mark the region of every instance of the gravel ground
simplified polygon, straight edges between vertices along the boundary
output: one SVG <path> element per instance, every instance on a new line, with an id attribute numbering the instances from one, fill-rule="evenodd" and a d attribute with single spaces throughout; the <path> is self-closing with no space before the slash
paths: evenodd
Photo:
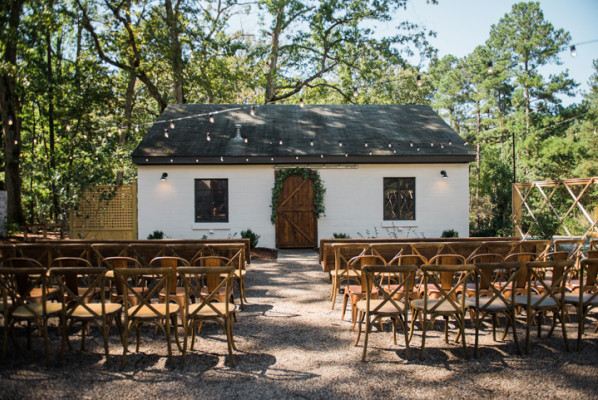
<path id="1" fill-rule="evenodd" d="M 73 351 L 67 351 L 64 368 L 56 366 L 61 342 L 54 327 L 50 329 L 51 366 L 47 367 L 41 355 L 43 340 L 35 336 L 32 351 L 25 351 L 24 331 L 18 330 L 20 352 L 10 344 L 6 360 L 0 368 L 0 399 L 40 398 L 115 399 L 138 398 L 315 398 L 407 398 L 411 399 L 480 397 L 491 398 L 598 398 L 598 335 L 588 328 L 582 352 L 565 352 L 561 332 L 557 329 L 552 337 L 538 340 L 534 333 L 531 354 L 517 357 L 510 334 L 504 342 L 494 342 L 488 328 L 480 338 L 481 347 L 478 359 L 465 360 L 460 345 L 444 343 L 442 323 L 438 323 L 426 339 L 426 359 L 419 362 L 417 353 L 421 342 L 420 330 L 416 330 L 412 343 L 412 360 L 408 362 L 400 335 L 395 347 L 388 325 L 382 333 L 376 327 L 370 336 L 367 363 L 360 363 L 361 347 L 353 347 L 355 333 L 350 331 L 349 313 L 340 320 L 340 303 L 331 311 L 328 298 L 330 287 L 328 278 L 321 270 L 314 251 L 280 252 L 278 262 L 254 262 L 248 268 L 247 283 L 249 301 L 234 327 L 236 344 L 239 350 L 235 353 L 236 368 L 229 368 L 225 337 L 218 325 L 206 323 L 183 368 L 179 368 L 180 353 L 175 352 L 176 368 L 167 367 L 166 346 L 163 336 L 149 327 L 144 330 L 140 352 L 128 355 L 125 371 L 119 371 L 121 347 L 114 327 L 111 337 L 111 366 L 107 367 L 104 359 L 101 338 L 93 328 L 86 353 L 79 352 L 79 335 L 73 336 Z M 569 337 L 576 337 L 576 322 L 568 324 Z M 473 329 L 467 328 L 467 340 L 473 345 Z M 593 328 L 596 322 L 593 318 L 589 326 Z M 525 338 L 520 326 L 519 337 Z"/>

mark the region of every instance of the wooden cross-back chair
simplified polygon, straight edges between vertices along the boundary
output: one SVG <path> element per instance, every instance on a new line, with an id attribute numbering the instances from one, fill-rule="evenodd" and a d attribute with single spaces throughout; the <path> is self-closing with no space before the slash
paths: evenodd
<path id="1" fill-rule="evenodd" d="M 234 304 L 234 294 L 231 287 L 231 291 L 227 294 L 224 287 L 221 285 L 221 281 L 226 277 L 224 275 L 219 277 L 213 274 L 210 274 L 203 277 L 203 282 L 196 282 L 196 283 L 191 292 L 191 296 L 205 296 L 209 293 L 213 292 L 216 288 L 220 286 L 219 292 L 214 295 L 214 300 L 221 302 L 225 302 L 226 298 L 230 302 Z M 233 266 L 233 280 L 234 278 L 234 272 L 237 268 L 231 259 L 221 256 L 214 255 L 212 256 L 201 256 L 197 257 L 190 262 L 191 266 L 204 267 L 224 267 Z M 236 320 L 236 313 L 233 312 L 235 320 Z M 193 290 L 200 290 L 197 293 Z M 223 274 L 227 274 L 225 271 Z"/>
<path id="2" fill-rule="evenodd" d="M 513 326 L 513 338 L 515 343 L 517 354 L 521 354 L 515 326 L 516 314 L 515 291 L 509 289 L 514 284 L 524 263 L 520 262 L 513 262 L 505 263 L 500 255 L 480 255 L 480 257 L 473 257 L 471 261 L 475 262 L 475 272 L 474 295 L 465 298 L 465 303 L 474 313 L 472 320 L 475 328 L 475 341 L 474 354 L 477 358 L 479 343 L 479 332 L 481 323 L 486 315 L 490 315 L 492 319 L 492 330 L 493 340 L 496 341 L 496 326 L 498 322 L 498 314 L 506 315 L 507 325 Z M 494 285 L 496 276 L 502 276 L 504 284 L 500 286 Z M 502 340 L 504 340 L 507 331 L 506 328 Z M 498 259 L 500 261 L 485 261 Z"/>
<path id="3" fill-rule="evenodd" d="M 594 257 L 580 261 L 580 281 L 579 286 L 571 293 L 565 294 L 565 303 L 575 306 L 577 310 L 578 324 L 577 351 L 581 351 L 582 339 L 585 329 L 585 323 L 588 315 L 591 309 L 598 307 L 598 251 L 589 251 L 590 255 Z M 598 330 L 598 326 L 595 328 Z"/>
<path id="4" fill-rule="evenodd" d="M 357 314 L 357 310 L 355 306 L 357 302 L 365 297 L 368 290 L 372 291 L 371 288 L 366 287 L 366 280 L 362 278 L 362 274 L 361 270 L 363 265 L 386 265 L 386 260 L 382 257 L 378 255 L 361 255 L 351 258 L 345 265 L 345 276 L 354 276 L 355 284 L 352 285 L 347 283 L 343 297 L 343 303 L 341 317 L 343 321 L 347 304 L 350 299 L 351 305 L 351 319 L 352 325 L 351 330 L 353 331 L 355 326 Z M 373 290 L 374 294 L 371 294 L 375 296 L 376 290 Z"/>
<path id="5" fill-rule="evenodd" d="M 135 258 L 143 267 L 147 267 L 152 259 L 163 256 L 167 256 L 167 248 L 165 244 L 156 241 L 156 243 L 136 243 L 134 242 L 129 245 L 130 251 L 130 257 Z"/>
<path id="6" fill-rule="evenodd" d="M 184 335 L 181 364 L 183 366 L 187 351 L 188 335 L 191 331 L 191 351 L 195 343 L 196 326 L 200 327 L 204 321 L 213 321 L 218 323 L 223 329 L 226 334 L 230 365 L 234 368 L 235 364 L 233 353 L 234 345 L 232 318 L 236 308 L 235 304 L 229 301 L 231 294 L 231 287 L 234 274 L 235 266 L 230 264 L 222 266 L 208 266 L 219 260 L 202 257 L 200 262 L 207 266 L 180 267 L 178 272 L 183 281 L 187 300 L 185 304 Z M 191 296 L 195 296 L 198 301 L 194 303 L 190 303 Z"/>
<path id="7" fill-rule="evenodd" d="M 492 292 L 490 285 L 494 285 L 499 279 L 502 279 L 502 272 L 500 269 L 494 270 L 487 268 L 478 271 L 477 279 L 475 283 L 467 283 L 466 288 L 466 296 L 476 296 L 476 288 L 479 288 L 480 294 L 485 295 Z M 504 263 L 504 257 L 498 253 L 477 253 L 469 256 L 466 260 L 466 264 L 491 263 Z M 493 274 L 491 275 L 485 275 L 486 274 Z M 481 275 L 484 275 L 483 279 Z"/>
<path id="8" fill-rule="evenodd" d="M 210 244 L 206 245 L 206 250 L 204 255 L 209 255 L 222 256 L 227 258 L 231 261 L 229 263 L 235 266 L 232 283 L 233 284 L 232 289 L 233 293 L 235 284 L 238 288 L 241 309 L 245 308 L 243 304 L 247 301 L 245 289 L 246 265 L 246 247 L 244 243 L 217 244 Z"/>
<path id="9" fill-rule="evenodd" d="M 397 325 L 401 326 L 404 334 L 407 359 L 411 358 L 409 345 L 410 337 L 408 329 L 409 297 L 400 294 L 411 292 L 413 287 L 418 269 L 417 265 L 366 265 L 361 268 L 362 278 L 365 282 L 366 292 L 366 298 L 358 301 L 355 307 L 359 312 L 358 331 L 354 346 L 358 346 L 364 318 L 366 323 L 362 357 L 362 361 L 366 361 L 368 338 L 372 323 L 383 318 L 390 318 L 393 324 L 393 343 L 397 345 L 396 334 Z M 387 287 L 382 287 L 379 276 L 388 276 L 393 275 L 393 281 L 400 282 L 394 286 L 393 290 L 389 291 Z"/>
<path id="10" fill-rule="evenodd" d="M 428 265 L 461 265 L 466 264 L 466 258 L 459 254 L 437 254 L 428 260 Z M 439 278 L 442 289 L 446 291 L 451 289 L 454 283 L 455 277 L 455 273 L 449 269 L 447 270 L 439 271 Z M 422 283 L 419 288 L 420 292 L 420 297 L 423 297 L 422 292 L 424 291 L 428 293 L 428 296 L 432 298 L 440 296 L 438 288 L 434 283 L 426 285 Z"/>
<path id="11" fill-rule="evenodd" d="M 61 297 L 62 342 L 60 356 L 60 363 L 64 361 L 65 346 L 71 347 L 69 336 L 72 326 L 76 321 L 83 324 L 81 331 L 81 351 L 85 351 L 85 337 L 88 325 L 92 323 L 98 328 L 102 336 L 103 340 L 106 363 L 110 364 L 109 355 L 108 338 L 111 322 L 115 319 L 122 341 L 121 304 L 107 302 L 105 298 L 105 279 L 106 267 L 94 267 L 76 258 L 71 257 L 54 259 L 54 266 L 49 270 L 53 280 L 60 289 Z M 71 266 L 60 266 L 68 263 Z"/>
<path id="12" fill-rule="evenodd" d="M 359 284 L 360 282 L 358 273 L 351 269 L 347 269 L 347 264 L 353 257 L 365 255 L 370 253 L 370 245 L 361 243 L 359 244 L 338 244 L 334 243 L 332 247 L 334 251 L 334 257 L 335 261 L 334 266 L 334 270 L 331 276 L 332 283 L 330 299 L 332 302 L 331 309 L 334 309 L 337 294 L 339 291 L 343 283 L 349 284 L 351 281 Z"/>
<path id="13" fill-rule="evenodd" d="M 47 243 L 20 243 L 15 246 L 14 250 L 15 250 L 13 258 L 25 258 L 34 259 L 40 263 L 44 268 L 48 268 L 50 264 L 53 257 L 52 252 L 52 246 Z"/>
<path id="14" fill-rule="evenodd" d="M 149 264 L 150 267 L 155 267 L 172 268 L 176 278 L 171 280 L 168 289 L 170 296 L 170 300 L 178 304 L 181 314 L 181 320 L 184 320 L 185 297 L 185 288 L 178 284 L 176 277 L 176 272 L 178 267 L 191 265 L 186 259 L 180 257 L 170 256 L 164 256 L 160 257 L 157 257 L 151 260 Z M 165 289 L 159 293 L 159 301 L 163 303 L 166 299 Z"/>
<path id="15" fill-rule="evenodd" d="M 531 261 L 526 263 L 525 266 L 527 277 L 526 290 L 526 294 L 517 294 L 514 299 L 516 305 L 526 309 L 526 353 L 530 352 L 530 330 L 533 323 L 533 318 L 536 317 L 538 337 L 540 339 L 541 333 L 543 316 L 552 311 L 553 317 L 552 325 L 547 336 L 551 335 L 555 327 L 557 318 L 560 321 L 566 349 L 570 351 L 565 322 L 565 297 L 567 278 L 575 263 L 572 259 L 564 261 Z M 545 279 L 550 276 L 550 280 Z"/>
<path id="16" fill-rule="evenodd" d="M 44 343 L 44 355 L 49 365 L 49 348 L 47 327 L 49 318 L 58 317 L 61 310 L 61 304 L 49 301 L 49 294 L 59 294 L 57 289 L 50 291 L 48 281 L 47 270 L 39 261 L 30 258 L 16 257 L 4 260 L 3 265 L 0 269 L 0 284 L 5 302 L 3 306 L 5 319 L 5 334 L 2 355 L 2 361 L 6 357 L 8 342 L 8 334 L 10 333 L 14 345 L 18 348 L 18 344 L 14 334 L 14 327 L 17 322 L 23 321 L 27 323 L 27 349 L 31 350 L 31 328 L 33 323 L 43 337 Z"/>
<path id="17" fill-rule="evenodd" d="M 171 325 L 175 326 L 174 332 L 177 345 L 181 351 L 176 324 L 179 306 L 170 302 L 170 293 L 168 289 L 171 281 L 176 279 L 173 269 L 169 267 L 147 268 L 115 268 L 116 281 L 122 287 L 124 316 L 123 331 L 123 352 L 120 369 L 124 369 L 130 333 L 134 328 L 136 332 L 136 352 L 139 352 L 141 326 L 145 323 L 152 323 L 160 328 L 166 337 L 169 362 L 173 367 L 171 337 Z M 144 279 L 148 276 L 152 276 L 152 287 L 141 293 L 130 283 L 139 279 Z M 159 291 L 164 291 L 165 295 L 164 303 L 156 303 L 152 300 L 157 299 Z M 134 303 L 129 299 L 135 298 Z"/>
<path id="18" fill-rule="evenodd" d="M 123 303 L 124 292 L 123 291 L 123 283 L 119 281 L 120 278 L 115 275 L 116 269 L 123 269 L 127 268 L 134 269 L 139 269 L 143 267 L 137 259 L 130 257 L 118 256 L 120 257 L 105 257 L 102 264 L 107 267 L 108 270 L 105 276 L 113 276 L 113 281 L 110 292 L 110 301 L 116 303 Z M 135 275 L 130 275 L 135 279 L 132 286 L 133 290 L 140 294 L 146 292 L 147 289 L 145 285 L 146 278 Z M 133 303 L 136 301 L 137 297 L 130 292 L 128 302 Z"/>
<path id="19" fill-rule="evenodd" d="M 91 257 L 90 261 L 95 260 L 95 265 L 101 266 L 105 266 L 107 264 L 103 261 L 107 258 L 112 257 L 129 257 L 131 254 L 129 243 L 92 243 L 90 247 L 91 247 Z M 106 279 L 108 280 L 108 284 L 112 282 L 114 278 L 113 270 L 108 269 L 106 273 Z"/>
<path id="20" fill-rule="evenodd" d="M 49 244 L 52 248 L 52 259 L 73 257 L 76 258 L 82 258 L 88 261 L 93 261 L 93 255 L 91 247 L 91 244 L 83 243 L 64 243 L 60 242 L 55 244 Z"/>
<path id="21" fill-rule="evenodd" d="M 397 286 L 403 283 L 400 281 L 401 275 L 393 274 L 382 275 L 381 284 L 382 282 L 386 292 L 396 292 L 395 296 L 399 299 L 406 295 L 410 300 L 412 299 L 419 298 L 419 286 L 421 283 L 421 275 L 418 271 L 417 277 L 413 284 L 407 286 L 403 286 L 399 291 L 396 291 Z M 399 254 L 389 261 L 387 265 L 415 265 L 418 267 L 427 264 L 428 260 L 423 256 L 416 254 Z"/>
<path id="22" fill-rule="evenodd" d="M 423 286 L 429 289 L 424 290 L 422 299 L 411 300 L 411 306 L 414 313 L 411 320 L 410 339 L 413 333 L 415 320 L 421 313 L 422 333 L 422 342 L 420 350 L 420 361 L 424 358 L 425 339 L 428 327 L 436 316 L 443 316 L 445 320 L 445 342 L 448 343 L 448 320 L 451 316 L 455 318 L 458 326 L 458 331 L 462 336 L 462 342 L 465 358 L 468 358 L 465 335 L 465 294 L 466 283 L 472 279 L 475 270 L 473 265 L 461 264 L 428 264 L 420 267 L 423 274 Z M 451 285 L 447 287 L 443 277 L 448 275 L 457 277 L 455 282 L 451 281 Z M 436 293 L 434 297 L 430 295 Z"/>

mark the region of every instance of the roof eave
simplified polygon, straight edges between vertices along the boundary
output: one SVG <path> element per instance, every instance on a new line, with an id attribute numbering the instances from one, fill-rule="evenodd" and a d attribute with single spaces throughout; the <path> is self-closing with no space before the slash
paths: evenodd
<path id="1" fill-rule="evenodd" d="M 467 163 L 475 161 L 475 154 L 460 154 L 458 155 L 394 155 L 390 156 L 362 155 L 348 155 L 302 156 L 254 156 L 244 157 L 236 156 L 226 157 L 178 157 L 156 156 L 150 157 L 134 156 L 132 161 L 139 166 L 146 165 L 263 165 L 290 164 L 342 164 L 346 163 L 357 164 L 434 164 L 457 163 Z"/>

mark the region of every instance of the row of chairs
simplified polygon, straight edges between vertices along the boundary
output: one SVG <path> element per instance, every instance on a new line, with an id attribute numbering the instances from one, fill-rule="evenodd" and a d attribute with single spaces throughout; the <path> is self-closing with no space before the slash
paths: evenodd
<path id="1" fill-rule="evenodd" d="M 53 317 L 58 318 L 62 338 L 60 362 L 64 360 L 65 346 L 71 347 L 69 337 L 74 323 L 81 323 L 81 349 L 85 351 L 85 336 L 91 322 L 97 327 L 102 335 L 106 360 L 109 365 L 108 335 L 114 322 L 117 326 L 123 349 L 121 361 L 121 370 L 125 365 L 130 335 L 136 331 L 136 351 L 139 351 L 141 326 L 150 322 L 163 331 L 167 344 L 169 361 L 172 366 L 171 334 L 173 330 L 178 349 L 182 352 L 181 367 L 184 363 L 190 335 L 192 351 L 196 333 L 205 321 L 214 321 L 221 325 L 226 335 L 230 364 L 234 366 L 233 350 L 234 346 L 232 318 L 236 318 L 236 308 L 232 289 L 236 268 L 227 258 L 215 256 L 198 257 L 190 263 L 179 257 L 157 257 L 145 268 L 137 260 L 127 257 L 109 257 L 104 260 L 104 266 L 94 267 L 85 259 L 73 257 L 63 257 L 54 259 L 49 270 L 33 258 L 7 258 L 0 269 L 0 288 L 2 296 L 0 307 L 5 323 L 2 359 L 5 359 L 10 334 L 14 344 L 18 346 L 14 333 L 16 324 L 24 321 L 27 325 L 27 347 L 31 348 L 31 325 L 37 327 L 44 341 L 44 355 L 49 363 L 48 334 L 48 320 Z M 178 336 L 178 318 L 180 314 L 184 333 L 182 345 Z"/>
<path id="2" fill-rule="evenodd" d="M 466 357 L 465 327 L 466 315 L 470 315 L 475 331 L 475 354 L 477 355 L 481 323 L 489 315 L 492 319 L 492 333 L 495 341 L 498 315 L 505 315 L 506 323 L 503 340 L 511 326 L 516 349 L 520 353 L 517 336 L 516 323 L 520 311 L 525 310 L 526 352 L 530 351 L 530 328 L 536 322 L 540 337 L 542 321 L 548 313 L 553 315 L 550 335 L 559 321 L 568 351 L 569 345 L 565 323 L 568 316 L 567 305 L 576 307 L 578 320 L 578 350 L 580 349 L 586 318 L 590 310 L 598 305 L 596 278 L 598 271 L 598 257 L 584 260 L 580 264 L 577 280 L 569 279 L 576 266 L 576 261 L 567 259 L 560 254 L 554 254 L 541 261 L 535 260 L 534 254 L 520 253 L 506 259 L 496 254 L 479 255 L 471 260 L 465 260 L 462 256 L 453 254 L 438 255 L 429 260 L 413 255 L 399 255 L 388 264 L 376 256 L 364 255 L 354 257 L 349 263 L 355 285 L 348 284 L 345 289 L 344 307 L 351 298 L 353 310 L 352 315 L 353 323 L 357 320 L 359 328 L 355 342 L 358 346 L 364 320 L 366 325 L 362 361 L 366 358 L 368 334 L 373 323 L 384 318 L 390 318 L 393 324 L 393 340 L 396 345 L 396 329 L 400 326 L 404 332 L 407 357 L 416 319 L 421 320 L 422 340 L 419 358 L 423 359 L 427 331 L 436 317 L 440 316 L 445 318 L 445 341 L 448 341 L 448 321 L 450 317 L 455 319 Z"/>

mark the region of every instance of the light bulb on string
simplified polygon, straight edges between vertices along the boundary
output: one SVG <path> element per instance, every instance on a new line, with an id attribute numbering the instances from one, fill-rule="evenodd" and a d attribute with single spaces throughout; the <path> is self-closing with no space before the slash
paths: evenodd
<path id="1" fill-rule="evenodd" d="M 14 122 L 12 118 L 12 117 L 9 116 L 8 120 L 7 122 L 9 126 L 12 126 Z"/>
<path id="2" fill-rule="evenodd" d="M 571 45 L 570 48 L 570 53 L 572 57 L 576 57 L 577 53 L 576 52 L 576 47 L 575 45 Z"/>
<path id="3" fill-rule="evenodd" d="M 417 86 L 419 87 L 423 86 L 422 85 L 421 75 L 417 75 L 416 80 Z"/>
<path id="4" fill-rule="evenodd" d="M 388 142 L 388 147 L 391 148 L 392 147 L 392 143 L 390 142 Z"/>
<path id="5" fill-rule="evenodd" d="M 412 141 L 410 144 L 410 147 L 414 147 L 414 145 Z"/>
<path id="6" fill-rule="evenodd" d="M 214 123 L 214 117 L 212 113 L 209 113 L 209 121 L 210 123 Z"/>
<path id="7" fill-rule="evenodd" d="M 139 131 L 139 125 L 135 125 L 135 128 L 134 129 L 137 134 Z"/>
<path id="8" fill-rule="evenodd" d="M 252 106 L 250 111 L 250 115 L 253 116 L 257 115 L 256 114 L 256 111 L 255 106 Z"/>
<path id="9" fill-rule="evenodd" d="M 169 138 L 169 134 L 167 129 L 164 129 L 164 136 L 165 138 Z"/>
<path id="10" fill-rule="evenodd" d="M 223 162 L 224 161 L 223 157 L 220 157 L 220 161 Z"/>
<path id="11" fill-rule="evenodd" d="M 314 146 L 314 141 L 312 140 L 310 140 L 310 146 L 314 147 L 312 146 Z"/>
<path id="12" fill-rule="evenodd" d="M 246 136 L 244 139 L 244 143 L 248 143 L 248 139 Z"/>
<path id="13" fill-rule="evenodd" d="M 368 142 L 364 142 L 364 147 L 368 148 L 369 147 Z"/>
<path id="14" fill-rule="evenodd" d="M 417 151 L 419 152 L 420 151 L 420 147 L 417 147 Z"/>
<path id="15" fill-rule="evenodd" d="M 356 97 L 358 97 L 358 91 L 357 87 L 355 87 L 353 92 L 353 96 Z"/>
<path id="16" fill-rule="evenodd" d="M 348 157 L 348 153 L 345 153 L 345 157 L 347 158 Z"/>
<path id="17" fill-rule="evenodd" d="M 209 141 L 207 142 L 211 141 L 211 137 L 209 131 L 206 135 L 206 141 Z"/>
<path id="18" fill-rule="evenodd" d="M 487 65 L 488 67 L 488 74 L 492 74 L 493 72 L 493 65 L 492 61 L 489 61 Z"/>
<path id="19" fill-rule="evenodd" d="M 304 98 L 300 98 L 300 101 L 299 106 L 302 108 L 304 108 L 304 104 L 305 106 L 303 99 Z"/>
<path id="20" fill-rule="evenodd" d="M 67 132 L 70 132 L 71 127 L 70 124 L 66 124 L 66 128 L 65 126 Z"/>
<path id="21" fill-rule="evenodd" d="M 175 127 L 174 121 L 170 121 L 170 129 L 174 129 Z"/>
<path id="22" fill-rule="evenodd" d="M 339 140 L 339 145 L 338 143 L 339 147 L 343 147 L 343 144 L 341 140 Z"/>
<path id="23" fill-rule="evenodd" d="M 452 141 L 450 141 L 448 142 L 449 146 L 452 146 Z"/>
<path id="24" fill-rule="evenodd" d="M 281 138 L 279 141 L 279 145 L 283 145 L 283 141 Z"/>

